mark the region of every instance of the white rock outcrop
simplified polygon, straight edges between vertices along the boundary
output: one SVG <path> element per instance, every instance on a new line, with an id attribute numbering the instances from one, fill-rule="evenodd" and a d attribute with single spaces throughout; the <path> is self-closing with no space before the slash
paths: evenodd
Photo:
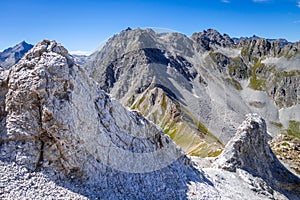
<path id="1" fill-rule="evenodd" d="M 227 170 L 227 171 L 236 172 L 257 191 L 269 193 L 271 197 L 274 192 L 273 189 L 280 191 L 285 194 L 291 199 L 295 199 L 300 196 L 300 179 L 286 169 L 271 150 L 268 141 L 270 137 L 267 132 L 265 120 L 256 114 L 247 114 L 246 119 L 238 129 L 235 135 L 227 144 L 224 150 L 214 163 L 216 167 Z M 289 193 L 295 193 L 296 196 L 292 195 L 290 198 Z"/>
<path id="2" fill-rule="evenodd" d="M 98 187 L 97 196 L 106 198 L 123 199 L 141 198 L 146 199 L 158 199 L 163 197 L 174 198 L 185 198 L 188 187 L 187 185 L 192 179 L 207 185 L 209 182 L 200 171 L 194 169 L 184 154 L 168 137 L 163 134 L 162 130 L 142 117 L 139 113 L 129 111 L 98 88 L 97 84 L 87 76 L 84 69 L 75 65 L 65 48 L 53 41 L 43 40 L 27 53 L 23 59 L 10 70 L 8 77 L 2 83 L 7 87 L 6 94 L 1 95 L 1 106 L 6 108 L 1 113 L 1 119 L 5 119 L 1 128 L 0 148 L 1 152 L 0 157 L 1 161 L 10 163 L 12 162 L 25 167 L 31 171 L 50 170 L 53 179 L 64 177 Z M 4 70 L 0 77 L 5 77 Z"/>

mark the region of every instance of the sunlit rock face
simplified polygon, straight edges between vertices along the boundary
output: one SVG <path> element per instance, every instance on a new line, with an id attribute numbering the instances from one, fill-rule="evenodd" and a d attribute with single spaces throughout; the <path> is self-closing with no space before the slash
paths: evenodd
<path id="1" fill-rule="evenodd" d="M 54 41 L 43 40 L 27 53 L 23 59 L 11 69 L 9 75 L 2 69 L 1 74 L 1 85 L 3 93 L 1 97 L 1 162 L 12 162 L 25 167 L 31 171 L 50 170 L 54 178 L 63 177 L 99 187 L 99 196 L 103 196 L 105 191 L 110 191 L 104 195 L 116 198 L 136 198 L 159 199 L 163 194 L 170 198 L 184 198 L 189 181 L 196 180 L 209 187 L 209 182 L 199 170 L 194 169 L 190 161 L 178 147 L 155 125 L 147 120 L 139 112 L 130 112 L 115 100 L 111 99 L 105 92 L 99 89 L 98 84 L 87 76 L 85 70 L 75 64 L 64 47 Z M 117 192 L 121 187 L 123 192 Z M 168 194 L 164 192 L 171 190 Z M 142 181 L 137 185 L 138 180 Z"/>
<path id="2" fill-rule="evenodd" d="M 300 184 L 299 179 L 292 173 L 286 169 L 271 150 L 268 141 L 270 137 L 267 132 L 265 120 L 256 114 L 247 114 L 246 119 L 238 129 L 236 135 L 229 141 L 221 155 L 217 159 L 215 165 L 220 168 L 230 171 L 236 171 L 240 169 L 246 171 L 245 178 L 254 185 L 259 185 L 259 180 L 256 184 L 254 179 L 247 175 L 248 173 L 261 178 L 265 181 L 264 185 L 268 185 L 272 188 L 279 190 L 288 195 L 292 191 L 299 196 L 300 192 L 299 188 Z"/>

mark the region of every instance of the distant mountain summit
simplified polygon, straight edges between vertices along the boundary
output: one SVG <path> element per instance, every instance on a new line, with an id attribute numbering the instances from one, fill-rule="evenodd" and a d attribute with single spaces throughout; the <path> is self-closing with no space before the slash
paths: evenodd
<path id="1" fill-rule="evenodd" d="M 29 44 L 24 41 L 21 42 L 13 47 L 10 47 L 6 49 L 2 52 L 0 52 L 0 66 L 5 69 L 9 69 L 10 68 L 14 65 L 18 63 L 18 62 L 27 52 L 33 48 L 33 45 Z M 79 65 L 84 65 L 87 58 L 87 56 L 86 55 L 82 55 L 72 54 L 73 59 L 74 57 L 74 62 Z"/>
<path id="2" fill-rule="evenodd" d="M 0 52 L 0 66 L 1 66 L 6 69 L 10 68 L 11 67 L 19 61 L 33 46 L 34 45 L 29 44 L 24 41 L 22 41 L 22 42 L 14 46 L 7 49 L 2 52 Z"/>

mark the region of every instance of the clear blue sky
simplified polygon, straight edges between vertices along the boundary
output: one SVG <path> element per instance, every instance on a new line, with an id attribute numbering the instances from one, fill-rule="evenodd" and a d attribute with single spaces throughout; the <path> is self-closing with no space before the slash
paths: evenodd
<path id="1" fill-rule="evenodd" d="M 94 50 L 102 41 L 128 27 L 136 28 L 139 27 L 158 27 L 167 28 L 181 32 L 188 35 L 210 28 L 216 29 L 220 32 L 229 34 L 232 37 L 249 36 L 256 35 L 269 38 L 285 38 L 291 41 L 296 41 L 300 40 L 300 0 L 182 0 L 108 0 L 104 1 L 98 0 L 0 0 L 0 16 L 1 20 L 0 41 L 0 51 L 24 40 L 33 44 L 45 38 L 54 39 L 61 43 L 71 51 L 79 50 L 86 51 Z"/>

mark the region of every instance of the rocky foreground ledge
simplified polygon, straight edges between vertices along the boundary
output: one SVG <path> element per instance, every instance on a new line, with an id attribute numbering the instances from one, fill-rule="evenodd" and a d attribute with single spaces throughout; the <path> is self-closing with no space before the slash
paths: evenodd
<path id="1" fill-rule="evenodd" d="M 0 199 L 297 199 L 300 195 L 300 179 L 282 166 L 270 149 L 267 142 L 267 134 L 265 121 L 256 114 L 249 114 L 238 130 L 235 136 L 227 145 L 223 153 L 215 160 L 198 160 L 194 163 L 155 125 L 147 120 L 137 112 L 129 111 L 99 88 L 97 83 L 88 77 L 84 69 L 76 65 L 64 47 L 54 41 L 44 40 L 31 49 L 18 63 L 9 70 L 0 70 L 0 192 Z M 207 162 L 206 168 L 201 167 Z"/>

